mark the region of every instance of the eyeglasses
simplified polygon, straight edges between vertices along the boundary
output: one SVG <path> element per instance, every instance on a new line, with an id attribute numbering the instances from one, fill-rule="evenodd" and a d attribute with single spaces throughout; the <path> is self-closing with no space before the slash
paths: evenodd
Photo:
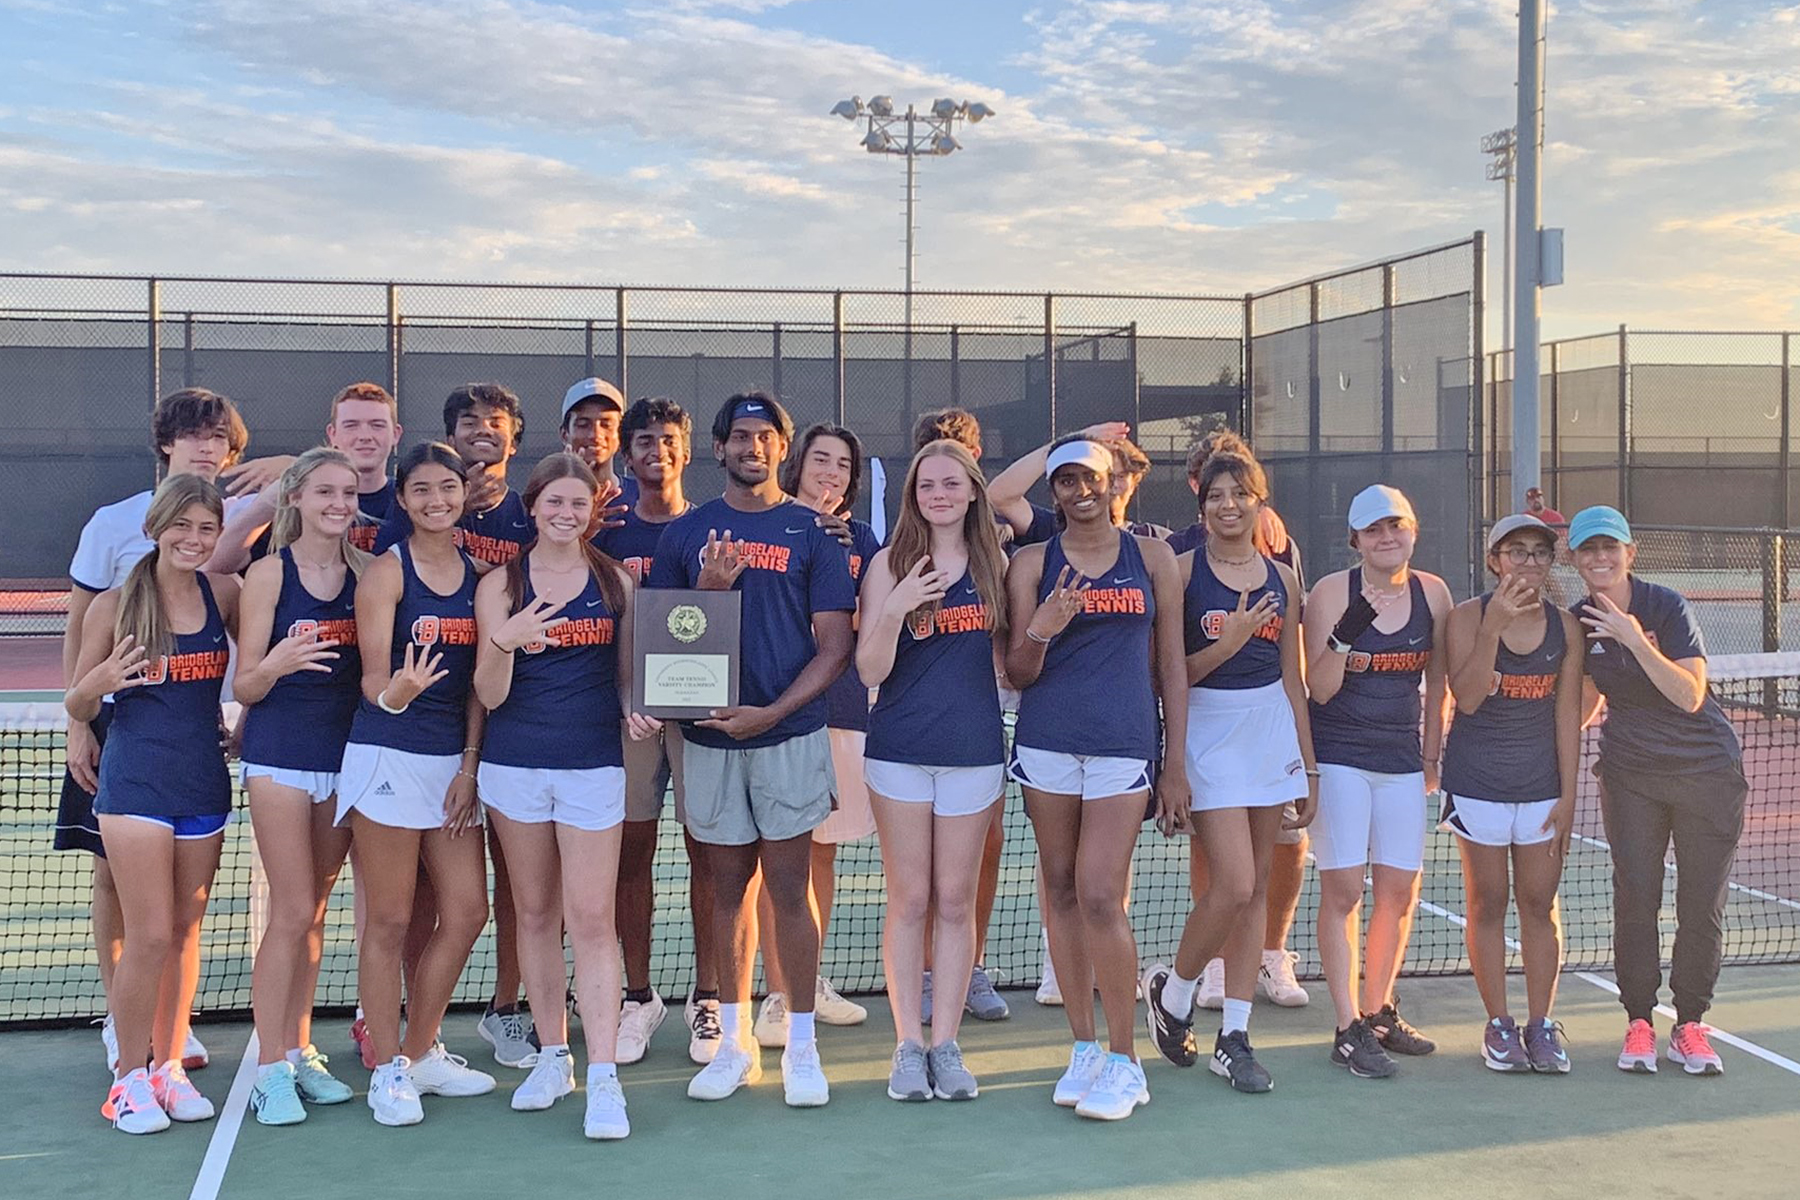
<path id="1" fill-rule="evenodd" d="M 1520 566 L 1528 564 L 1547 565 L 1554 561 L 1555 552 L 1553 547 L 1539 546 L 1530 548 L 1517 546 L 1512 546 L 1501 552 L 1506 561 L 1515 566 Z"/>

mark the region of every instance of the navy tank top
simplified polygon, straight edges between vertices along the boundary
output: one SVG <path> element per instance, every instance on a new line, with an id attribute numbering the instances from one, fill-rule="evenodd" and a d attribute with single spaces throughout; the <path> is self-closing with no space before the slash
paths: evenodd
<path id="1" fill-rule="evenodd" d="M 881 761 L 944 767 L 971 767 L 1001 764 L 1005 758 L 1003 725 L 995 676 L 992 635 L 986 627 L 988 610 L 966 569 L 961 578 L 952 584 L 934 612 L 911 614 L 898 637 L 893 665 L 869 717 L 865 757 Z"/>
<path id="2" fill-rule="evenodd" d="M 483 741 L 483 762 L 524 768 L 581 769 L 623 766 L 621 735 L 622 711 L 617 682 L 617 615 L 607 605 L 597 582 L 589 571 L 582 592 L 560 611 L 567 620 L 551 632 L 560 644 L 528 643 L 513 654 L 512 679 L 507 699 L 488 714 Z M 524 604 L 534 603 L 527 556 Z"/>
<path id="3" fill-rule="evenodd" d="M 197 575 L 206 617 L 201 631 L 176 635 L 174 652 L 148 664 L 143 685 L 114 694 L 112 720 L 102 753 L 95 813 L 172 817 L 225 815 L 231 808 L 231 785 L 221 744 L 220 695 L 230 659 L 227 632 L 207 577 Z"/>
<path id="4" fill-rule="evenodd" d="M 1456 713 L 1447 740 L 1442 775 L 1443 790 L 1465 798 L 1510 803 L 1527 803 L 1557 798 L 1561 788 L 1555 733 L 1556 685 L 1566 651 L 1566 640 L 1559 610 L 1547 600 L 1542 602 L 1547 621 L 1543 641 L 1529 653 L 1517 654 L 1500 641 L 1489 695 L 1474 713 Z M 1483 614 L 1492 598 L 1492 591 L 1480 597 Z"/>
<path id="5" fill-rule="evenodd" d="M 1266 593 L 1275 596 L 1276 610 L 1239 650 L 1195 686 L 1219 690 L 1241 690 L 1264 687 L 1281 681 L 1280 639 L 1290 603 L 1287 587 L 1272 559 L 1262 555 L 1266 570 L 1266 583 L 1250 591 L 1246 607 L 1254 606 Z M 1184 594 L 1184 652 L 1192 656 L 1217 641 L 1226 617 L 1237 609 L 1241 595 L 1218 580 L 1202 547 L 1195 552 L 1191 576 Z"/>
<path id="6" fill-rule="evenodd" d="M 355 575 L 347 570 L 340 592 L 329 601 L 316 598 L 304 586 L 289 546 L 278 551 L 283 573 L 270 636 L 270 648 L 287 637 L 312 632 L 320 639 L 339 642 L 329 672 L 297 671 L 278 679 L 264 698 L 247 708 L 240 754 L 242 762 L 306 772 L 337 772 L 360 694 L 361 665 L 354 615 Z"/>
<path id="7" fill-rule="evenodd" d="M 1082 609 L 1046 649 L 1043 668 L 1036 682 L 1022 692 L 1015 737 L 1016 744 L 1030 748 L 1080 755 L 1155 760 L 1160 737 L 1150 655 L 1155 609 L 1153 585 L 1135 537 L 1119 530 L 1120 550 L 1113 568 L 1091 583 Z M 1049 595 L 1067 561 L 1060 533 L 1047 543 L 1038 595 L 1040 602 Z"/>
<path id="8" fill-rule="evenodd" d="M 849 665 L 825 692 L 826 727 L 856 731 L 867 730 L 870 707 L 867 687 L 857 671 L 853 654 Z M 852 584 L 859 591 L 866 566 L 882 547 L 870 524 L 852 518 L 849 523 L 853 543 L 848 554 Z"/>
<path id="9" fill-rule="evenodd" d="M 1394 633 L 1382 633 L 1372 626 L 1353 641 L 1341 688 L 1327 704 L 1309 703 L 1315 752 L 1318 762 L 1350 766 L 1376 773 L 1407 774 L 1423 771 L 1420 683 L 1433 646 L 1433 620 L 1424 590 L 1416 573 L 1408 575 L 1411 610 L 1407 624 Z M 1362 590 L 1361 569 L 1351 568 L 1348 581 L 1351 596 Z"/>
<path id="10" fill-rule="evenodd" d="M 348 741 L 426 755 L 455 755 L 462 751 L 467 725 L 467 701 L 472 678 L 477 636 L 474 614 L 474 599 L 477 577 L 466 553 L 459 551 L 464 577 L 455 593 L 443 596 L 429 588 L 417 575 L 407 540 L 393 546 L 403 569 L 403 592 L 395 611 L 389 669 L 396 672 L 403 666 L 405 649 L 409 641 L 425 652 L 442 655 L 438 669 L 449 673 L 415 698 L 402 715 L 387 713 L 365 697 L 359 700 Z"/>

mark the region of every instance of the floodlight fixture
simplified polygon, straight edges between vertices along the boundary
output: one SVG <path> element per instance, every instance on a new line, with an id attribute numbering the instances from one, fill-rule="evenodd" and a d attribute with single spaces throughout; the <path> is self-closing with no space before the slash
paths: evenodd
<path id="1" fill-rule="evenodd" d="M 941 120 L 951 118 L 959 112 L 959 105 L 955 100 L 948 98 L 940 98 L 933 102 L 931 110 L 933 115 Z"/>
<path id="2" fill-rule="evenodd" d="M 892 98 L 886 95 L 877 95 L 868 102 L 868 111 L 878 117 L 890 117 L 894 114 Z"/>
<path id="3" fill-rule="evenodd" d="M 978 123 L 984 119 L 997 114 L 994 109 L 982 102 L 967 102 L 964 107 L 967 119 L 971 124 Z"/>
<path id="4" fill-rule="evenodd" d="M 832 115 L 836 115 L 852 122 L 862 115 L 864 106 L 860 96 L 853 96 L 849 99 L 838 102 L 830 111 Z"/>

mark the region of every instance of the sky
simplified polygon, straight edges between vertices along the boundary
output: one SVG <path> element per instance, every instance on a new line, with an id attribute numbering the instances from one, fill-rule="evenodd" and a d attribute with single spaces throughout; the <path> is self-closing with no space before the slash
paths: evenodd
<path id="1" fill-rule="evenodd" d="M 196 3 L 0 0 L 0 270 L 746 285 L 900 286 L 902 163 L 860 149 L 861 131 L 828 112 L 847 95 L 983 100 L 999 115 L 959 133 L 963 152 L 920 164 L 919 287 L 1239 293 L 1489 230 L 1492 306 L 1499 307 L 1500 185 L 1485 180 L 1479 136 L 1513 123 L 1517 18 L 1509 0 L 1072 0 L 876 3 L 855 0 L 686 0 L 555 5 L 514 0 L 216 0 Z M 1543 223 L 1567 229 L 1567 283 L 1544 294 L 1545 334 L 1559 337 L 1616 328 L 1800 329 L 1800 8 L 1726 0 L 1604 0 L 1556 5 L 1549 22 Z"/>

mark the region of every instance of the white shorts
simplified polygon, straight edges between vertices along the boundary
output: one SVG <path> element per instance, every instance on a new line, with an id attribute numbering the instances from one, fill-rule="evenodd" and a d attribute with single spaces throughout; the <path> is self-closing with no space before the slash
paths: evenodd
<path id="1" fill-rule="evenodd" d="M 1291 705 L 1281 682 L 1258 688 L 1237 690 L 1189 688 L 1186 761 L 1194 811 L 1282 805 L 1307 795 L 1307 782 Z"/>
<path id="2" fill-rule="evenodd" d="M 1099 799 L 1145 791 L 1151 787 L 1147 759 L 1078 755 L 1014 745 L 1008 769 L 1009 777 L 1024 786 L 1052 794 L 1079 796 L 1083 800 Z"/>
<path id="3" fill-rule="evenodd" d="M 346 745 L 338 786 L 337 824 L 344 825 L 352 808 L 378 824 L 395 828 L 438 829 L 444 824 L 446 795 L 461 765 L 461 755 L 422 755 L 379 746 L 352 742 Z"/>
<path id="4" fill-rule="evenodd" d="M 521 823 L 553 823 L 587 831 L 603 831 L 621 823 L 625 817 L 625 770 L 621 767 L 562 769 L 517 767 L 483 762 L 478 768 L 478 790 L 483 806 Z"/>
<path id="5" fill-rule="evenodd" d="M 934 816 L 951 817 L 973 815 L 989 809 L 1003 794 L 1006 776 L 1003 764 L 971 767 L 958 767 L 906 764 L 870 759 L 864 763 L 864 777 L 869 789 L 890 800 L 908 803 L 930 804 Z"/>
<path id="6" fill-rule="evenodd" d="M 827 728 L 834 771 L 836 806 L 825 820 L 812 833 L 815 843 L 840 844 L 868 837 L 875 832 L 875 822 L 863 771 L 866 735 L 864 731 Z"/>
<path id="7" fill-rule="evenodd" d="M 1382 774 L 1340 764 L 1320 763 L 1318 814 L 1309 828 L 1317 867 L 1321 870 L 1360 868 L 1369 864 L 1415 872 L 1422 869 L 1426 821 L 1424 773 Z"/>
<path id="8" fill-rule="evenodd" d="M 339 774 L 335 772 L 317 772 L 265 766 L 245 762 L 240 765 L 240 780 L 247 789 L 250 778 L 266 778 L 279 785 L 307 793 L 313 803 L 327 802 L 338 790 Z"/>
<path id="9" fill-rule="evenodd" d="M 1444 793 L 1441 807 L 1439 828 L 1457 835 L 1477 845 L 1501 847 L 1513 845 L 1534 845 L 1546 843 L 1554 836 L 1554 830 L 1544 827 L 1559 800 L 1554 798 L 1539 801 L 1513 803 L 1482 800 Z"/>

